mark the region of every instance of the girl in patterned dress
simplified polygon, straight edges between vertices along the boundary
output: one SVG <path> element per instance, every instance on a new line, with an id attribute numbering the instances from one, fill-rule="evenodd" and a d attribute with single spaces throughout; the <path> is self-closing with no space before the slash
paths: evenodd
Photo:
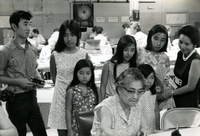
<path id="1" fill-rule="evenodd" d="M 94 68 L 92 62 L 89 60 L 83 59 L 79 61 L 76 63 L 74 71 L 74 76 L 72 81 L 68 87 L 67 89 L 66 100 L 66 119 L 68 131 L 68 136 L 79 136 L 77 123 L 75 117 L 75 112 L 92 111 L 94 108 L 98 103 L 98 92 L 97 88 L 95 84 L 94 75 Z"/>
<path id="2" fill-rule="evenodd" d="M 161 83 L 160 83 L 158 78 L 155 76 L 155 72 L 153 68 L 148 64 L 142 64 L 138 66 L 138 68 L 144 76 L 146 80 L 146 90 L 147 90 L 141 97 L 139 101 L 141 105 L 141 110 L 142 114 L 146 121 L 148 128 L 151 132 L 155 131 L 156 129 L 159 130 L 159 125 L 160 127 L 159 120 L 160 122 L 159 113 L 158 103 L 156 99 L 156 93 L 160 93 L 163 88 Z"/>
<path id="3" fill-rule="evenodd" d="M 120 38 L 120 39 L 117 46 L 116 52 L 110 60 L 105 63 L 102 71 L 100 91 L 101 93 L 101 100 L 102 100 L 110 96 L 112 96 L 116 94 L 114 80 L 125 70 L 130 67 L 136 67 L 137 46 L 135 38 L 129 35 L 125 35 Z"/>

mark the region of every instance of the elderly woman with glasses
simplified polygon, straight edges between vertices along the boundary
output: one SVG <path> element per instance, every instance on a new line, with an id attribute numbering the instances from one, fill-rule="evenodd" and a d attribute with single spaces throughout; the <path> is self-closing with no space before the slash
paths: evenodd
<path id="1" fill-rule="evenodd" d="M 128 68 L 128 69 L 121 73 L 119 77 L 115 80 L 116 86 L 116 90 L 117 94 L 109 97 L 96 106 L 94 110 L 94 114 L 95 114 L 92 128 L 91 133 L 92 136 L 136 136 L 141 132 L 145 133 L 145 135 L 147 134 L 147 130 L 145 130 L 146 123 L 142 117 L 141 118 L 140 105 L 138 101 L 140 97 L 144 92 L 144 78 L 141 72 L 136 68 Z"/>

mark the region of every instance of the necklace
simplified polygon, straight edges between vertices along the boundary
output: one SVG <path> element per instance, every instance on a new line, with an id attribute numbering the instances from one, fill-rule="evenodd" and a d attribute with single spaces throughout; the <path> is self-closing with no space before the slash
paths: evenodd
<path id="1" fill-rule="evenodd" d="M 182 57 L 184 61 L 187 61 L 192 54 L 195 53 L 195 49 L 186 57 L 185 58 L 184 53 Z"/>

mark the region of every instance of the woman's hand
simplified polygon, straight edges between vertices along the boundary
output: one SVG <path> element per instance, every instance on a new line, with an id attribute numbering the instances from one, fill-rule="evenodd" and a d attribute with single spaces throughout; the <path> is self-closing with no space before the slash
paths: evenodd
<path id="1" fill-rule="evenodd" d="M 141 130 L 138 134 L 137 136 L 148 136 L 153 132 L 151 130 L 145 129 L 141 129 Z"/>
<path id="2" fill-rule="evenodd" d="M 158 94 L 157 95 L 157 100 L 161 100 L 162 101 L 167 99 L 171 97 L 172 95 L 172 91 L 168 90 L 166 91 L 162 92 L 164 93 Z"/>

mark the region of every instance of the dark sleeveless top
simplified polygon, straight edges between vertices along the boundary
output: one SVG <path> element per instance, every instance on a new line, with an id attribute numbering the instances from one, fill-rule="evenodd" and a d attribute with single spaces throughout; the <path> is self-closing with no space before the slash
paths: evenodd
<path id="1" fill-rule="evenodd" d="M 179 88 L 183 86 L 187 85 L 189 76 L 189 72 L 191 65 L 191 64 L 194 59 L 199 59 L 200 61 L 200 55 L 196 52 L 191 55 L 188 59 L 189 60 L 184 61 L 182 57 L 183 55 L 183 54 L 180 50 L 178 53 L 177 59 L 175 65 L 174 71 L 175 77 L 174 81 L 178 87 Z M 175 101 L 176 107 L 198 107 L 199 101 L 199 97 L 200 83 L 200 79 L 199 79 L 194 90 L 190 92 L 180 95 L 173 96 Z"/>

